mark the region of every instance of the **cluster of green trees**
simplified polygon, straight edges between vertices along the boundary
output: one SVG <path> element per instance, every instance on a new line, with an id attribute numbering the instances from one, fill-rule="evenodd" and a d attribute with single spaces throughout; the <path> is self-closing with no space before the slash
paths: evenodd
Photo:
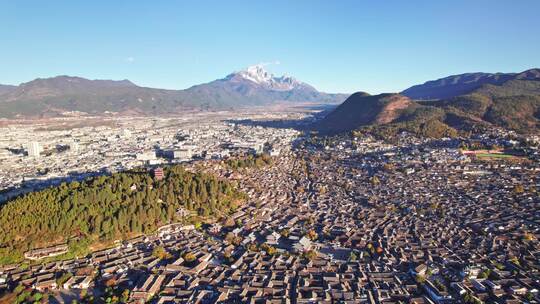
<path id="1" fill-rule="evenodd" d="M 263 243 L 260 247 L 260 249 L 264 251 L 269 255 L 275 255 L 277 253 L 277 249 L 276 248 L 272 246 L 267 244 L 268 243 Z"/>
<path id="2" fill-rule="evenodd" d="M 153 256 L 161 260 L 167 259 L 171 258 L 171 254 L 163 247 L 161 246 L 157 246 L 153 248 L 152 254 Z"/>
<path id="3" fill-rule="evenodd" d="M 223 216 L 232 213 L 245 198 L 245 194 L 240 192 L 229 182 L 204 173 L 190 173 L 181 166 L 173 166 L 164 169 L 165 178 L 160 181 L 155 180 L 145 171 L 134 171 L 98 177 L 82 182 L 63 183 L 59 186 L 28 194 L 8 202 L 0 208 L 0 263 L 8 263 L 21 258 L 23 252 L 29 249 L 42 247 L 64 242 L 68 242 L 75 245 L 83 241 L 89 244 L 127 238 L 143 233 L 151 233 L 160 226 L 179 220 L 175 212 L 180 206 L 203 217 Z M 73 243 L 73 239 L 80 240 Z"/>
<path id="4" fill-rule="evenodd" d="M 434 280 L 433 283 L 436 288 L 440 291 L 443 292 L 447 292 L 447 288 L 445 284 L 444 284 L 439 280 Z"/>
<path id="5" fill-rule="evenodd" d="M 250 168 L 255 168 L 253 167 L 259 168 L 268 165 L 272 165 L 272 159 L 269 155 L 265 154 L 259 154 L 255 156 L 249 155 L 245 157 L 237 158 L 231 158 L 226 160 L 225 163 L 229 168 L 233 169 Z"/>
<path id="6" fill-rule="evenodd" d="M 462 299 L 464 303 L 477 304 L 482 304 L 483 302 L 472 294 L 471 292 L 468 292 L 462 295 Z"/>
<path id="7" fill-rule="evenodd" d="M 316 259 L 318 255 L 318 253 L 314 250 L 309 250 L 301 254 L 302 258 L 312 261 Z"/>
<path id="8" fill-rule="evenodd" d="M 423 137 L 435 138 L 465 136 L 491 129 L 495 126 L 514 130 L 521 133 L 533 133 L 538 131 L 540 115 L 540 81 L 534 80 L 511 80 L 499 85 L 484 85 L 466 94 L 445 99 L 406 101 L 401 95 L 382 94 L 374 96 L 368 96 L 360 94 L 354 94 L 319 123 L 315 128 L 323 133 L 338 133 L 348 131 L 354 131 L 353 135 L 357 137 L 368 134 L 384 140 L 395 141 L 398 133 L 405 131 Z M 396 110 L 389 110 L 394 102 L 407 107 Z M 381 118 L 388 118 L 388 122 L 381 123 Z"/>
<path id="9" fill-rule="evenodd" d="M 540 96 L 510 96 L 506 97 L 502 97 L 494 98 L 494 103 L 486 113 L 486 120 L 503 127 L 515 130 L 521 133 L 530 133 L 538 130 L 538 112 L 540 108 Z"/>
<path id="10" fill-rule="evenodd" d="M 20 284 L 21 285 L 16 286 L 12 292 L 5 293 L 0 296 L 0 303 L 12 303 L 16 304 L 31 303 L 48 303 L 49 295 L 27 288 Z"/>
<path id="11" fill-rule="evenodd" d="M 395 137 L 403 131 L 414 134 L 418 136 L 431 138 L 454 137 L 458 136 L 458 131 L 449 125 L 447 123 L 452 115 L 439 108 L 431 106 L 414 106 L 404 110 L 398 120 L 389 124 L 379 125 L 370 125 L 362 127 L 355 131 L 352 135 L 359 137 L 365 134 L 369 134 L 381 139 L 390 139 Z"/>
<path id="12" fill-rule="evenodd" d="M 366 133 L 383 139 L 395 137 L 399 132 L 406 131 L 424 137 L 436 138 L 447 137 L 453 137 L 483 130 L 490 127 L 490 123 L 497 126 L 514 130 L 523 133 L 528 133 L 538 129 L 538 112 L 540 108 L 540 86 L 536 82 L 532 82 L 536 87 L 523 87 L 524 83 L 505 84 L 504 86 L 488 86 L 477 92 L 445 100 L 427 101 L 421 101 L 401 111 L 398 118 L 391 123 L 382 125 L 370 124 L 358 128 L 359 134 Z"/>

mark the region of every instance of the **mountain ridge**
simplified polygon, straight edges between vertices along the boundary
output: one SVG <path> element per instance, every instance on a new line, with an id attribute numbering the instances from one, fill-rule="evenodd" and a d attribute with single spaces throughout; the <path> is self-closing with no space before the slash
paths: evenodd
<path id="1" fill-rule="evenodd" d="M 540 80 L 540 69 L 536 68 L 517 73 L 486 73 L 480 72 L 459 74 L 428 81 L 422 84 L 412 86 L 402 91 L 401 94 L 413 99 L 427 100 L 428 99 L 445 99 L 467 94 L 479 88 L 484 85 L 501 85 L 508 81 L 515 80 Z"/>
<path id="2" fill-rule="evenodd" d="M 80 77 L 63 75 L 47 78 L 40 78 L 15 86 L 0 86 L 0 117 L 55 116 L 60 115 L 64 112 L 79 112 L 100 115 L 106 113 L 116 113 L 165 114 L 190 110 L 226 109 L 266 105 L 278 102 L 306 102 L 337 103 L 342 101 L 349 95 L 345 94 L 332 94 L 320 92 L 311 86 L 288 76 L 277 77 L 267 71 L 260 65 L 256 65 L 214 81 L 193 86 L 183 90 L 173 90 L 150 88 L 139 86 L 128 80 L 92 80 Z"/>
<path id="3" fill-rule="evenodd" d="M 317 130 L 323 130 L 326 132 L 343 132 L 364 125 L 377 125 L 390 123 L 396 119 L 398 111 L 409 106 L 411 101 L 409 98 L 395 93 L 386 93 L 375 95 L 370 95 L 364 92 L 358 92 L 353 94 L 337 108 L 326 116 L 317 126 Z"/>
<path id="4" fill-rule="evenodd" d="M 414 99 L 415 94 L 406 93 L 382 94 L 367 97 L 355 93 L 319 122 L 312 127 L 321 133 L 339 133 L 351 131 L 364 131 L 385 138 L 393 137 L 400 132 L 405 131 L 428 137 L 456 136 L 461 132 L 474 132 L 481 129 L 497 127 L 524 133 L 537 133 L 540 129 L 540 69 L 531 69 L 520 73 L 502 74 L 470 73 L 452 76 L 431 81 L 426 92 L 439 94 L 438 97 L 449 96 L 445 98 Z M 465 91 L 463 87 L 450 93 L 448 83 L 470 84 Z M 399 106 L 391 107 L 392 100 L 403 100 L 408 99 Z M 458 92 L 465 92 L 460 95 L 454 95 Z M 382 116 L 387 119 L 375 119 Z"/>

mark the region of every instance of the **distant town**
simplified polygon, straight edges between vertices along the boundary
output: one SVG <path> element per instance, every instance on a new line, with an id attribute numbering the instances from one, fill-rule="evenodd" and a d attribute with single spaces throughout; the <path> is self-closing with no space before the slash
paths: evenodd
<path id="1" fill-rule="evenodd" d="M 188 162 L 194 160 L 222 159 L 238 152 L 248 152 L 261 153 L 265 151 L 271 155 L 279 155 L 281 149 L 290 147 L 290 143 L 298 134 L 296 130 L 269 128 L 241 123 L 246 119 L 259 119 L 268 120 L 281 119 L 302 121 L 308 114 L 296 111 L 264 114 L 251 111 L 235 113 L 228 112 L 198 113 L 178 118 L 141 117 L 125 118 L 89 118 L 53 119 L 43 123 L 15 124 L 0 128 L 3 135 L 0 141 L 0 202 L 21 194 L 75 180 L 79 180 L 96 175 L 121 171 L 145 165 L 153 166 L 162 164 Z M 80 127 L 73 128 L 73 123 Z"/>
<path id="2" fill-rule="evenodd" d="M 0 266 L 0 288 L 8 297 L 23 294 L 25 299 L 47 298 L 50 303 L 101 303 L 505 303 L 539 303 L 540 237 L 539 165 L 538 137 L 525 137 L 502 129 L 465 138 L 426 139 L 404 132 L 392 143 L 368 136 L 342 135 L 321 138 L 301 128 L 315 118 L 310 112 L 292 111 L 277 113 L 205 113 L 186 118 L 130 118 L 107 121 L 105 125 L 69 127 L 71 122 L 11 125 L 2 128 L 2 200 L 62 183 L 134 168 L 145 168 L 159 179 L 163 174 L 161 167 L 181 162 L 188 171 L 200 170 L 234 182 L 248 197 L 247 202 L 226 218 L 196 223 L 187 220 L 194 215 L 187 209 L 176 209 L 176 216 L 185 220 L 163 226 L 153 233 L 115 242 L 111 247 L 66 260 L 61 258 L 69 249 L 67 244 L 55 244 L 25 252 L 25 262 Z M 248 155 L 267 155 L 273 162 L 260 166 L 235 167 L 227 165 L 227 161 Z"/>

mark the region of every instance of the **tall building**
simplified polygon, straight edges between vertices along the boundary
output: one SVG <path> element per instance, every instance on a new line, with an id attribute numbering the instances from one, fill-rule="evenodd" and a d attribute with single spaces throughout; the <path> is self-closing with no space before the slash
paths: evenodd
<path id="1" fill-rule="evenodd" d="M 39 157 L 42 150 L 42 149 L 39 143 L 34 141 L 33 142 L 29 142 L 27 148 L 28 156 L 33 157 Z"/>
<path id="2" fill-rule="evenodd" d="M 264 143 L 256 142 L 254 142 L 249 144 L 250 149 L 253 153 L 258 154 L 263 153 L 264 147 Z"/>

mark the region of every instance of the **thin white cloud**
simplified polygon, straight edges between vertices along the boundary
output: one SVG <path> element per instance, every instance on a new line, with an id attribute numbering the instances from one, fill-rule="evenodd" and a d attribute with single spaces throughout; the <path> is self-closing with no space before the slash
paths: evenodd
<path id="1" fill-rule="evenodd" d="M 133 63 L 135 60 L 135 58 L 130 56 L 131 57 L 128 57 L 124 58 L 124 61 L 128 63 Z"/>

